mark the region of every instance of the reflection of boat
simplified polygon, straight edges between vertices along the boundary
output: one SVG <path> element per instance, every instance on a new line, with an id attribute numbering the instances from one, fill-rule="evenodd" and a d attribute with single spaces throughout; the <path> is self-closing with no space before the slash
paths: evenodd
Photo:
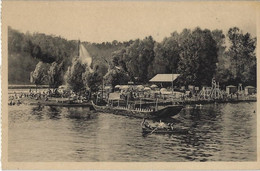
<path id="1" fill-rule="evenodd" d="M 182 110 L 183 106 L 181 105 L 171 105 L 163 107 L 164 106 L 158 106 L 157 109 L 147 109 L 137 108 L 133 109 L 124 107 L 116 106 L 115 107 L 107 105 L 105 106 L 101 106 L 94 104 L 93 100 L 92 102 L 92 106 L 93 104 L 94 109 L 100 112 L 110 113 L 132 117 L 141 118 L 164 118 L 173 116 L 177 114 Z"/>
<path id="2" fill-rule="evenodd" d="M 165 124 L 165 123 L 160 121 L 159 123 L 148 123 L 147 121 L 143 120 L 143 122 L 141 124 L 143 133 L 150 134 L 155 133 L 159 133 L 163 134 L 165 133 L 169 134 L 176 133 L 184 134 L 182 133 L 188 133 L 188 129 L 186 128 L 182 128 L 178 127 L 178 129 L 173 123 L 171 124 Z"/>

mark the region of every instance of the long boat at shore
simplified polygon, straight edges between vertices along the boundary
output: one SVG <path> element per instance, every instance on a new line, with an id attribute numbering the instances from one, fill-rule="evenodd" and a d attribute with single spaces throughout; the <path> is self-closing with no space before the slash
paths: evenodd
<path id="1" fill-rule="evenodd" d="M 178 114 L 183 108 L 183 106 L 181 105 L 176 105 L 160 106 L 159 105 L 157 109 L 146 109 L 138 108 L 132 109 L 124 107 L 118 106 L 110 106 L 106 105 L 102 106 L 96 104 L 92 101 L 93 108 L 97 111 L 99 112 L 108 113 L 113 113 L 113 114 L 126 116 L 138 118 L 145 118 L 149 119 L 158 118 L 164 118 L 173 116 Z"/>

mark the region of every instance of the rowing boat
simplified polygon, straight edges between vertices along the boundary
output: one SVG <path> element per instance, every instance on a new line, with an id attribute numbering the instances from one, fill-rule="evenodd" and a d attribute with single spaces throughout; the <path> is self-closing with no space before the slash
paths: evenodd
<path id="1" fill-rule="evenodd" d="M 148 122 L 144 119 L 141 124 L 143 133 L 146 134 L 151 134 L 155 133 L 164 134 L 177 134 L 175 133 L 181 134 L 185 134 L 189 133 L 189 130 L 186 128 L 172 124 L 166 124 L 160 121 L 160 123 L 150 123 Z"/>

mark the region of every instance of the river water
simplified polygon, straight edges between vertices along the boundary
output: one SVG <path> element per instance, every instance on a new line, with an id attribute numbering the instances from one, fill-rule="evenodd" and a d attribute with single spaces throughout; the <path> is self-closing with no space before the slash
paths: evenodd
<path id="1" fill-rule="evenodd" d="M 52 161 L 56 162 L 77 161 L 81 162 L 98 161 L 167 161 L 171 162 L 186 161 L 256 161 L 256 102 L 246 103 L 228 104 L 211 104 L 202 106 L 200 109 L 187 108 L 182 110 L 176 118 L 179 125 L 188 127 L 189 134 L 157 134 L 143 135 L 140 124 L 143 120 L 110 114 L 98 113 L 90 112 L 88 108 L 43 107 L 26 105 L 14 106 L 9 106 L 9 127 L 8 160 L 18 162 L 45 162 Z"/>

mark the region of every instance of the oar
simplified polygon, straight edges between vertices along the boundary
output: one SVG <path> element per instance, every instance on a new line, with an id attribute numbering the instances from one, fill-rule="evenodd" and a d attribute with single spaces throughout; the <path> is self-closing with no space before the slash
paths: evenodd
<path id="1" fill-rule="evenodd" d="M 149 134 L 151 134 L 159 128 L 157 127 Z"/>

